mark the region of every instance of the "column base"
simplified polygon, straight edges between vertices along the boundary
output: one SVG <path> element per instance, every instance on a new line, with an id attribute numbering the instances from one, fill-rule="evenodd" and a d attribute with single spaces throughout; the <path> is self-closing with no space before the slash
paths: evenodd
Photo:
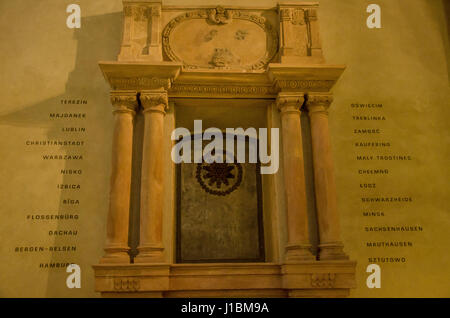
<path id="1" fill-rule="evenodd" d="M 164 252 L 164 248 L 162 247 L 150 246 L 139 246 L 138 249 L 138 255 L 135 257 L 134 262 L 137 263 L 164 263 L 165 261 Z"/>
<path id="2" fill-rule="evenodd" d="M 286 247 L 285 263 L 295 263 L 305 261 L 312 261 L 316 259 L 316 258 L 311 252 L 311 245 L 307 244 L 288 244 Z"/>
<path id="3" fill-rule="evenodd" d="M 127 252 L 131 249 L 129 247 L 119 246 L 117 246 L 112 247 L 104 247 L 105 255 L 98 261 L 102 264 L 130 264 L 130 256 Z"/>
<path id="4" fill-rule="evenodd" d="M 327 243 L 319 244 L 319 260 L 348 260 L 349 256 L 344 253 L 343 248 L 343 244 L 340 242 L 334 242 L 330 243 Z"/>

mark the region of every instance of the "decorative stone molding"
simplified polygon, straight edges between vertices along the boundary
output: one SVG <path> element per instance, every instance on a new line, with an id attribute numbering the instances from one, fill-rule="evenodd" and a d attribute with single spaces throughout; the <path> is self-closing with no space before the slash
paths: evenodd
<path id="1" fill-rule="evenodd" d="M 236 63 L 239 63 L 239 58 L 235 57 L 232 52 L 226 48 L 215 48 L 214 51 L 213 55 L 209 64 L 219 68 L 222 67 L 227 67 Z"/>
<path id="2" fill-rule="evenodd" d="M 161 15 L 161 6 L 152 6 L 151 9 L 151 16 L 156 17 L 160 17 Z"/>
<path id="3" fill-rule="evenodd" d="M 170 60 L 183 62 L 185 67 L 189 69 L 228 67 L 234 67 L 249 70 L 256 70 L 264 68 L 274 57 L 278 49 L 278 33 L 268 21 L 264 17 L 241 10 L 237 10 L 225 9 L 221 7 L 213 9 L 205 9 L 193 11 L 189 11 L 182 14 L 173 19 L 167 24 L 162 33 L 163 40 L 162 40 L 164 52 Z M 259 26 L 266 35 L 268 47 L 263 57 L 258 60 L 253 62 L 249 65 L 237 65 L 236 61 L 241 61 L 240 56 L 234 56 L 235 61 L 230 60 L 225 63 L 221 62 L 220 63 L 214 62 L 214 57 L 209 66 L 203 65 L 198 65 L 185 62 L 181 56 L 177 55 L 172 47 L 170 39 L 172 33 L 175 28 L 184 22 L 192 19 L 201 19 L 205 20 L 205 26 L 208 22 L 217 25 L 231 24 L 235 20 L 243 20 L 252 22 Z M 222 55 L 232 48 L 229 47 L 216 48 L 216 53 L 220 51 Z M 237 40 L 244 40 L 240 34 Z"/>
<path id="4" fill-rule="evenodd" d="M 137 92 L 133 91 L 112 91 L 110 94 L 110 99 L 113 106 L 113 111 L 114 113 L 119 112 L 126 112 L 131 113 L 134 115 L 136 109 L 138 105 L 137 98 Z"/>
<path id="5" fill-rule="evenodd" d="M 120 296 L 125 292 L 161 292 L 163 297 L 223 297 L 227 295 L 238 297 L 343 297 L 348 295 L 349 289 L 355 287 L 355 263 L 350 261 L 319 262 L 311 261 L 296 265 L 280 265 L 272 263 L 249 263 L 227 264 L 220 263 L 190 264 L 175 264 L 166 266 L 159 264 L 134 264 L 119 266 L 110 264 L 94 266 L 96 290 L 109 295 L 116 293 Z M 199 279 L 202 283 L 198 284 Z"/>
<path id="6" fill-rule="evenodd" d="M 138 63 L 134 62 L 100 62 L 99 64 L 104 76 L 107 80 L 113 90 L 128 90 L 132 91 L 153 90 L 159 90 L 164 91 L 169 89 L 179 74 L 181 69 L 181 64 L 170 62 L 149 63 L 141 62 Z"/>
<path id="7" fill-rule="evenodd" d="M 168 107 L 168 99 L 167 92 L 161 92 L 145 91 L 141 93 L 140 98 L 141 103 L 144 109 L 143 112 L 153 112 L 151 111 L 161 112 L 165 115 L 165 111 Z"/>
<path id="8" fill-rule="evenodd" d="M 217 8 L 208 10 L 208 21 L 215 24 L 227 24 L 231 22 L 232 20 L 232 12 L 229 10 L 225 10 L 223 7 L 219 6 Z"/>
<path id="9" fill-rule="evenodd" d="M 329 92 L 336 82 L 344 70 L 345 66 L 339 65 L 295 66 L 295 64 L 271 63 L 268 68 L 268 73 L 269 77 L 273 82 L 277 88 L 283 92 L 304 92 L 313 94 L 313 92 L 322 93 Z"/>
<path id="10" fill-rule="evenodd" d="M 130 6 L 130 9 L 127 11 L 131 11 L 131 15 L 132 15 L 134 20 L 137 21 L 146 21 L 151 15 L 151 8 L 143 6 Z"/>
<path id="11" fill-rule="evenodd" d="M 272 98 L 276 96 L 277 90 L 272 86 L 263 86 L 235 85 L 212 85 L 190 84 L 178 83 L 175 85 L 173 85 L 169 92 L 170 95 L 175 97 L 182 96 L 210 97 L 219 96 L 226 96 L 233 97 L 237 96 L 242 97 L 272 97 Z"/>
<path id="12" fill-rule="evenodd" d="M 278 108 L 282 113 L 295 112 L 299 113 L 305 99 L 303 95 L 298 93 L 280 93 L 277 98 L 276 103 L 276 104 Z"/>
<path id="13" fill-rule="evenodd" d="M 311 274 L 311 286 L 314 288 L 334 288 L 335 276 L 337 276 L 333 273 L 314 273 L 316 274 Z"/>
<path id="14" fill-rule="evenodd" d="M 330 80 L 296 80 L 292 79 L 290 80 L 277 80 L 276 85 L 279 89 L 284 90 L 324 90 L 329 91 L 336 81 Z"/>
<path id="15" fill-rule="evenodd" d="M 307 11 L 302 8 L 280 8 L 280 17 L 281 21 L 288 21 L 295 25 L 304 25 L 306 22 L 306 16 L 305 18 L 306 12 Z"/>
<path id="16" fill-rule="evenodd" d="M 314 94 L 315 95 L 307 95 L 307 99 L 306 106 L 310 115 L 313 113 L 321 113 L 327 115 L 328 113 L 328 109 L 331 104 L 333 100 L 333 96 L 330 94 L 322 94 L 318 95 Z"/>
<path id="17" fill-rule="evenodd" d="M 312 106 L 318 106 L 329 107 L 333 100 L 333 96 L 330 94 L 319 94 L 321 95 L 313 94 L 308 94 L 307 103 Z"/>
<path id="18" fill-rule="evenodd" d="M 170 88 L 172 84 L 171 80 L 166 78 L 144 77 L 120 78 L 116 78 L 114 77 L 110 79 L 111 87 L 119 89 L 155 89 L 162 88 L 166 90 Z"/>
<path id="19" fill-rule="evenodd" d="M 125 278 L 114 278 L 114 291 L 119 292 L 134 292 L 139 291 L 140 287 L 140 280 L 137 278 L 127 277 L 123 277 Z"/>

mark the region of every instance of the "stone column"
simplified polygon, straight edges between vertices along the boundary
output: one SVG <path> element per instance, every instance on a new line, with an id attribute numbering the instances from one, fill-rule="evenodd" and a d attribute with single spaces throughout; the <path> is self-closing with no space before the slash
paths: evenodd
<path id="1" fill-rule="evenodd" d="M 107 238 L 105 248 L 105 256 L 99 261 L 102 263 L 130 263 L 128 240 L 129 216 L 132 157 L 133 133 L 133 123 L 135 112 L 137 105 L 137 93 L 132 91 L 113 91 L 111 94 L 111 101 L 114 108 L 113 112 L 114 116 L 114 127 L 112 149 L 112 159 L 109 210 L 107 220 Z"/>
<path id="2" fill-rule="evenodd" d="M 315 259 L 310 250 L 311 246 L 309 241 L 306 196 L 304 168 L 300 115 L 300 108 L 304 101 L 303 93 L 279 93 L 277 100 L 277 105 L 281 113 L 284 172 L 287 212 L 288 243 L 286 247 L 285 261 L 288 263 Z"/>
<path id="3" fill-rule="evenodd" d="M 140 99 L 142 104 L 145 121 L 144 132 L 141 183 L 140 227 L 140 241 L 138 249 L 139 253 L 135 259 L 135 263 L 164 263 L 164 249 L 162 241 L 163 208 L 164 198 L 164 176 L 163 172 L 164 166 L 163 148 L 164 140 L 164 121 L 165 111 L 168 106 L 168 99 L 166 91 L 146 91 L 141 93 Z"/>
<path id="4" fill-rule="evenodd" d="M 314 175 L 315 190 L 320 244 L 319 245 L 319 260 L 349 259 L 343 251 L 343 245 L 340 238 L 340 233 L 339 216 L 337 210 L 336 187 L 335 183 L 329 133 L 328 118 L 328 108 L 332 101 L 332 96 L 328 94 L 310 94 L 307 100 L 307 106 L 309 113 L 311 129 L 313 157 Z"/>

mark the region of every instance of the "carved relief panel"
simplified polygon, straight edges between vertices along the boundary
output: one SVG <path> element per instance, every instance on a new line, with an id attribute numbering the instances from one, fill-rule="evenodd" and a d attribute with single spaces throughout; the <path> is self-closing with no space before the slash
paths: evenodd
<path id="1" fill-rule="evenodd" d="M 273 25 L 262 15 L 240 10 L 232 10 L 219 7 L 213 9 L 208 9 L 186 12 L 173 19 L 168 23 L 163 32 L 163 51 L 170 60 L 183 62 L 186 68 L 210 68 L 255 70 L 263 68 L 268 62 L 272 60 L 277 52 L 278 42 L 278 35 Z"/>
<path id="2" fill-rule="evenodd" d="M 276 7 L 259 9 L 214 6 L 202 8 L 162 6 L 160 1 L 144 1 L 139 3 L 131 0 L 124 0 L 124 20 L 123 37 L 119 61 L 181 61 L 186 69 L 224 69 L 254 71 L 264 69 L 269 62 L 299 62 L 320 63 L 324 62 L 320 43 L 316 8 L 317 4 L 308 3 L 302 4 L 280 4 Z"/>

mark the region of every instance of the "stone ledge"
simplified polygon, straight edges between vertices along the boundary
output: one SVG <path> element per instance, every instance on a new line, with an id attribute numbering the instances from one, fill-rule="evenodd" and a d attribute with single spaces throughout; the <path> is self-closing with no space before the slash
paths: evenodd
<path id="1" fill-rule="evenodd" d="M 349 261 L 310 261 L 293 264 L 255 263 L 223 263 L 189 264 L 108 264 L 94 265 L 96 291 L 107 297 L 237 297 L 343 297 L 348 296 L 350 288 L 355 288 L 355 262 Z"/>

